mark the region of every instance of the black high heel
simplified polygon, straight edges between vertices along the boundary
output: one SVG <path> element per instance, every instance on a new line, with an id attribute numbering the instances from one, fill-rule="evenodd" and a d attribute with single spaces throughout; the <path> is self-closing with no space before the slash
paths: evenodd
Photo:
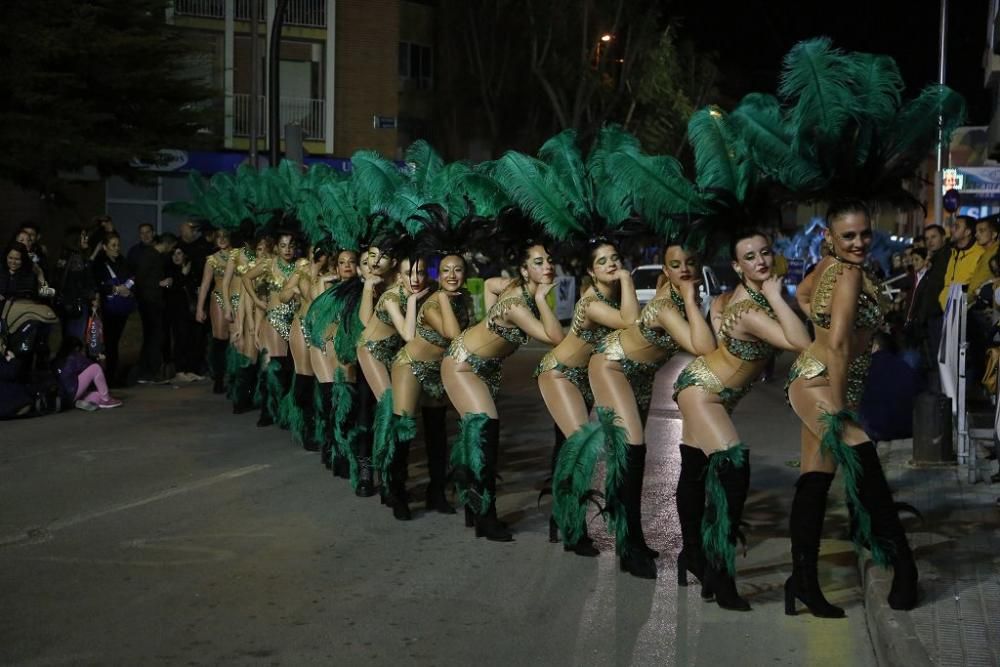
<path id="1" fill-rule="evenodd" d="M 820 618 L 842 618 L 846 616 L 843 609 L 829 603 L 824 596 L 818 581 L 818 557 L 829 488 L 834 478 L 834 474 L 816 471 L 804 473 L 798 480 L 789 520 L 793 562 L 792 574 L 785 583 L 785 614 L 791 616 L 796 615 L 795 599 L 805 604 L 813 615 Z"/>
<path id="2" fill-rule="evenodd" d="M 682 549 L 677 558 L 677 568 L 678 586 L 683 587 L 688 586 L 688 581 L 687 574 L 690 573 L 697 578 L 701 585 L 701 590 L 700 594 L 703 599 L 708 600 L 712 599 L 714 595 L 709 587 L 704 583 L 704 560 L 702 556 L 697 559 L 693 559 L 687 551 Z"/>

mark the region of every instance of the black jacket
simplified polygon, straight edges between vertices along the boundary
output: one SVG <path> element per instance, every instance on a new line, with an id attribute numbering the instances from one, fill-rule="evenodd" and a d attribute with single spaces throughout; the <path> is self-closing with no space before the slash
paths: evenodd
<path id="1" fill-rule="evenodd" d="M 135 296 L 139 302 L 162 302 L 163 296 L 163 289 L 159 284 L 164 278 L 164 257 L 152 246 L 140 244 L 132 247 L 127 256 L 129 267 L 135 280 Z"/>
<path id="2" fill-rule="evenodd" d="M 0 295 L 7 299 L 37 299 L 39 286 L 37 278 L 31 267 L 27 267 L 12 274 L 9 270 L 0 270 Z"/>
<path id="3" fill-rule="evenodd" d="M 912 322 L 918 324 L 924 324 L 934 317 L 942 315 L 942 311 L 938 299 L 939 294 L 943 288 L 951 249 L 950 245 L 946 245 L 933 255 L 930 261 L 931 265 L 918 285 L 914 294 L 911 315 Z"/>

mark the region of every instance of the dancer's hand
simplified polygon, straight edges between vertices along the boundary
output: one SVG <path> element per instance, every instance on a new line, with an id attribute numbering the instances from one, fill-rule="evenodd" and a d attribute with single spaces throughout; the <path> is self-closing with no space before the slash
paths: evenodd
<path id="1" fill-rule="evenodd" d="M 203 308 L 198 307 L 196 314 L 196 321 L 203 324 L 206 320 L 206 314 Z"/>
<path id="2" fill-rule="evenodd" d="M 539 284 L 536 289 L 534 297 L 536 301 L 544 301 L 549 292 L 556 286 L 555 282 L 547 284 Z"/>
<path id="3" fill-rule="evenodd" d="M 783 278 L 776 276 L 771 276 L 763 281 L 761 290 L 764 295 L 769 301 L 782 299 Z"/>
<path id="4" fill-rule="evenodd" d="M 680 294 L 685 302 L 695 302 L 698 292 L 698 286 L 701 280 L 682 280 L 678 286 L 678 290 Z"/>

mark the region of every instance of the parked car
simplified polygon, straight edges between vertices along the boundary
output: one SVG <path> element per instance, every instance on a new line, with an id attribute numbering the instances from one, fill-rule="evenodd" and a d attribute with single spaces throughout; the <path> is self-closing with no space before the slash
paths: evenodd
<path id="1" fill-rule="evenodd" d="M 651 300 L 655 294 L 660 276 L 663 275 L 663 266 L 658 264 L 648 264 L 639 266 L 632 270 L 632 276 L 640 306 L 643 306 Z M 707 316 L 711 307 L 712 299 L 734 286 L 721 283 L 718 278 L 713 266 L 703 265 L 702 270 L 702 280 L 698 287 L 701 301 L 703 315 Z M 724 268 L 733 273 L 727 264 Z"/>

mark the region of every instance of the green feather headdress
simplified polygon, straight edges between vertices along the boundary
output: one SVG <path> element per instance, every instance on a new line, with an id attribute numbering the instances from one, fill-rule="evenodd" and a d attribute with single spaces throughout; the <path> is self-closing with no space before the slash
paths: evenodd
<path id="1" fill-rule="evenodd" d="M 730 122 L 728 116 L 717 107 L 706 107 L 695 112 L 688 123 L 687 136 L 694 153 L 696 171 L 693 181 L 686 176 L 680 163 L 674 157 L 649 155 L 636 150 L 621 150 L 611 153 L 607 159 L 607 175 L 631 194 L 630 206 L 644 223 L 665 243 L 679 243 L 696 252 L 707 253 L 728 237 L 756 224 L 766 215 L 769 204 L 768 192 L 748 156 L 745 144 Z"/>
<path id="2" fill-rule="evenodd" d="M 964 118 L 964 102 L 959 94 L 942 85 L 929 85 L 912 101 L 902 102 L 903 81 L 895 62 L 887 56 L 844 52 L 833 47 L 828 38 L 818 38 L 799 43 L 785 56 L 777 97 L 756 93 L 746 96 L 732 113 L 732 119 L 757 167 L 784 190 L 788 199 L 812 201 L 846 198 L 861 199 L 873 205 L 886 204 L 903 208 L 917 208 L 921 203 L 902 186 L 905 179 L 911 177 L 938 141 L 939 119 L 944 142 Z"/>

